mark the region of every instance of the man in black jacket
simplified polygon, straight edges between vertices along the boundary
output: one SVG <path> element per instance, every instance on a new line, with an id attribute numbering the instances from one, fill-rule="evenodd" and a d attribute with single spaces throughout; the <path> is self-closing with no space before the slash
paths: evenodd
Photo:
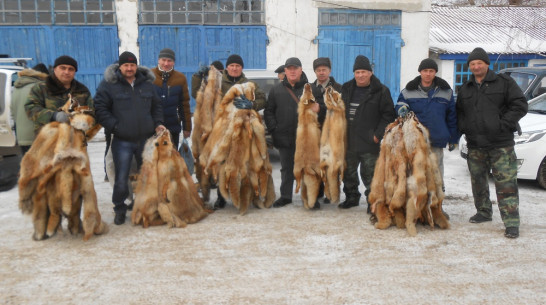
<path id="1" fill-rule="evenodd" d="M 383 137 L 386 126 L 395 120 L 396 116 L 393 103 L 389 89 L 381 83 L 379 79 L 373 75 L 372 69 L 368 58 L 362 55 L 358 55 L 355 60 L 353 68 L 355 78 L 342 85 L 342 98 L 345 104 L 347 123 L 347 145 L 346 160 L 347 166 L 344 176 L 344 185 L 343 190 L 346 196 L 346 200 L 339 204 L 339 208 L 346 209 L 358 206 L 361 195 L 358 189 L 359 181 L 357 170 L 360 164 L 360 175 L 366 189 L 365 193 L 366 201 L 371 190 L 371 182 L 373 177 L 376 161 L 379 155 L 380 147 L 380 142 Z M 368 201 L 368 213 L 370 213 L 370 206 Z"/>
<path id="2" fill-rule="evenodd" d="M 138 67 L 136 56 L 130 52 L 123 52 L 119 57 L 119 63 L 111 65 L 106 69 L 104 79 L 99 85 L 95 97 L 95 105 L 97 120 L 106 130 L 110 130 L 113 135 L 113 140 L 111 146 L 115 170 L 115 180 L 112 201 L 114 205 L 115 216 L 114 223 L 119 226 L 125 222 L 127 207 L 125 200 L 129 193 L 128 182 L 130 167 L 133 156 L 136 160 L 139 169 L 142 163 L 142 153 L 146 140 L 155 133 L 165 130 L 163 123 L 163 114 L 161 102 L 153 86 L 154 77 L 152 72 L 144 67 Z"/>
<path id="3" fill-rule="evenodd" d="M 522 91 L 512 78 L 504 74 L 497 74 L 489 69 L 489 55 L 481 48 L 475 48 L 469 55 L 467 63 L 472 74 L 469 80 L 463 84 L 459 90 L 456 105 L 459 131 L 466 136 L 468 151 L 467 162 L 471 177 L 472 190 L 477 213 L 468 220 L 472 223 L 479 223 L 491 221 L 493 213 L 489 190 L 488 175 L 491 169 L 495 183 L 499 211 L 505 226 L 505 236 L 509 238 L 517 238 L 519 234 L 519 198 L 517 182 L 517 161 L 514 149 L 514 134 L 518 129 L 518 122 L 527 112 L 528 105 Z"/>
<path id="4" fill-rule="evenodd" d="M 298 115 L 297 111 L 299 99 L 303 93 L 304 86 L 308 81 L 306 76 L 302 69 L 301 61 L 297 57 L 293 57 L 286 60 L 285 67 L 285 77 L 282 82 L 274 86 L 270 91 L 264 114 L 265 122 L 269 132 L 272 136 L 274 145 L 279 151 L 281 166 L 281 182 L 280 191 L 281 197 L 274 202 L 273 207 L 282 207 L 288 204 L 292 203 L 293 185 L 295 179 L 293 174 L 296 139 L 296 133 L 298 121 Z M 318 113 L 318 104 L 316 110 Z"/>

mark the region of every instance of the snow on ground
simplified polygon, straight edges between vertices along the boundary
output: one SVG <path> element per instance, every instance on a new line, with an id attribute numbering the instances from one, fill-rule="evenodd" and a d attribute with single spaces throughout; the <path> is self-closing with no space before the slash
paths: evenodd
<path id="1" fill-rule="evenodd" d="M 121 226 L 114 226 L 110 184 L 103 181 L 104 176 L 102 159 L 105 143 L 99 140 L 89 144 L 93 175 L 101 213 L 111 230 L 105 235 L 92 237 L 88 242 L 82 242 L 82 236 L 71 236 L 66 229 L 50 239 L 38 242 L 31 240 L 33 230 L 30 216 L 20 214 L 17 206 L 18 196 L 16 188 L 0 194 L 0 304 L 313 304 L 542 304 L 546 298 L 546 192 L 533 181 L 520 181 L 520 207 L 521 219 L 520 238 L 514 240 L 503 237 L 504 228 L 495 205 L 493 222 L 471 225 L 467 219 L 475 213 L 466 162 L 460 158 L 458 151 L 446 152 L 445 161 L 446 199 L 443 205 L 451 217 L 451 230 L 441 230 L 418 225 L 418 235 L 412 239 L 405 231 L 394 227 L 381 231 L 371 225 L 364 205 L 348 210 L 340 210 L 334 205 L 323 204 L 320 211 L 304 210 L 299 194 L 294 195 L 294 204 L 279 209 L 259 210 L 252 207 L 244 217 L 231 205 L 184 229 L 169 229 L 164 226 L 145 229 L 127 223 Z M 272 150 L 275 186 L 278 191 L 280 178 L 278 155 Z"/>

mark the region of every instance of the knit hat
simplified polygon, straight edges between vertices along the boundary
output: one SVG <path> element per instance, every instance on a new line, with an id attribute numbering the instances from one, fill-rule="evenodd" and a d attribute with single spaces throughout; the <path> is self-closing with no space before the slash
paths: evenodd
<path id="1" fill-rule="evenodd" d="M 126 63 L 129 63 L 138 64 L 136 56 L 132 53 L 128 51 L 124 51 L 119 57 L 119 66 L 121 66 Z"/>
<path id="2" fill-rule="evenodd" d="M 489 57 L 487 54 L 485 50 L 479 47 L 477 47 L 470 53 L 467 60 L 467 64 L 474 60 L 481 60 L 487 64 L 488 66 L 490 63 Z"/>
<path id="3" fill-rule="evenodd" d="M 31 70 L 33 70 L 47 74 L 49 74 L 49 71 L 45 64 L 41 63 L 38 64 L 31 68 L 33 69 Z"/>
<path id="4" fill-rule="evenodd" d="M 286 68 L 291 66 L 302 67 L 301 61 L 296 57 L 292 57 L 287 59 L 284 66 Z"/>
<path id="5" fill-rule="evenodd" d="M 278 74 L 278 73 L 282 73 L 286 71 L 284 71 L 285 66 L 283 65 L 282 65 L 278 67 L 274 72 Z"/>
<path id="6" fill-rule="evenodd" d="M 228 66 L 231 64 L 238 64 L 242 66 L 244 69 L 244 64 L 243 60 L 240 55 L 235 54 L 233 54 L 229 56 L 226 62 L 226 66 Z"/>
<path id="7" fill-rule="evenodd" d="M 320 66 L 325 66 L 331 69 L 331 63 L 329 58 L 327 57 L 322 57 L 315 59 L 313 62 L 313 70 L 315 70 Z"/>
<path id="8" fill-rule="evenodd" d="M 163 58 L 167 58 L 172 60 L 175 61 L 175 53 L 172 49 L 166 48 L 165 48 L 161 50 L 158 56 L 158 59 Z"/>
<path id="9" fill-rule="evenodd" d="M 69 56 L 65 55 L 62 55 L 55 60 L 54 64 L 54 68 L 55 68 L 60 65 L 69 65 L 74 67 L 77 73 L 78 67 L 77 61 L 73 58 Z"/>
<path id="10" fill-rule="evenodd" d="M 225 69 L 224 68 L 223 64 L 219 61 L 214 61 L 210 64 L 213 65 L 217 70 L 221 71 Z"/>
<path id="11" fill-rule="evenodd" d="M 429 58 L 422 60 L 418 68 L 418 72 L 420 72 L 425 69 L 434 69 L 437 73 L 438 71 L 438 66 L 436 62 L 432 59 Z"/>
<path id="12" fill-rule="evenodd" d="M 367 57 L 362 55 L 358 55 L 355 59 L 355 61 L 353 67 L 353 72 L 357 70 L 365 70 L 372 71 L 371 65 L 368 58 Z"/>

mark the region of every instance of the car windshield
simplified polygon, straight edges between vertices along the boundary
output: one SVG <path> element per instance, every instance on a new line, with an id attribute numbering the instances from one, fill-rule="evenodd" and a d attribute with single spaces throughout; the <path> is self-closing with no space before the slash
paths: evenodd
<path id="1" fill-rule="evenodd" d="M 546 94 L 543 94 L 535 100 L 529 104 L 528 111 L 528 112 L 537 113 L 546 114 Z"/>
<path id="2" fill-rule="evenodd" d="M 516 72 L 506 72 L 507 74 L 513 78 L 524 93 L 526 92 L 529 86 L 537 76 L 538 75 L 528 73 Z"/>

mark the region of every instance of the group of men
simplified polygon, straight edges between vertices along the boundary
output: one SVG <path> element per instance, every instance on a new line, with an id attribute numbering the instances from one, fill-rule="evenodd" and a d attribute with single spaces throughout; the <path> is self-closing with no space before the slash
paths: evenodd
<path id="1" fill-rule="evenodd" d="M 346 171 L 343 179 L 345 198 L 338 208 L 347 209 L 360 205 L 358 168 L 365 188 L 365 196 L 367 201 L 385 127 L 397 117 L 413 111 L 430 132 L 430 142 L 443 176 L 443 149 L 447 146 L 450 151 L 456 148 L 460 134 L 466 134 L 469 151 L 468 164 L 477 214 L 469 218 L 472 223 L 491 221 L 493 214 L 489 193 L 487 173 L 492 169 L 506 237 L 515 238 L 519 236 L 519 206 L 513 133 L 517 130 L 518 120 L 526 114 L 527 104 L 521 91 L 513 79 L 502 74 L 497 74 L 489 69 L 489 57 L 483 49 L 477 47 L 469 56 L 467 62 L 473 76 L 461 87 L 455 104 L 453 91 L 445 80 L 436 76 L 439 68 L 433 59 L 424 59 L 417 68 L 420 75 L 408 83 L 399 96 L 397 103 L 393 103 L 389 89 L 375 76 L 369 59 L 362 55 L 356 56 L 353 67 L 354 78 L 341 85 L 331 76 L 331 62 L 329 58 L 318 58 L 312 62 L 316 78 L 312 85 L 313 94 L 318 104 L 313 108 L 320 124 L 325 120 L 326 110 L 322 97 L 326 87 L 331 86 L 341 93 L 346 108 L 347 128 Z M 107 68 L 94 98 L 86 87 L 74 79 L 78 66 L 76 60 L 66 55 L 56 58 L 52 74 L 39 76 L 46 80 L 33 83 L 25 103 L 26 114 L 33 121 L 35 133 L 43 125 L 51 121 L 68 122 L 68 115 L 58 110 L 67 100 L 69 94 L 81 104 L 95 108 L 97 121 L 114 136 L 111 144 L 116 174 L 112 198 L 115 214 L 114 222 L 118 225 L 125 223 L 127 207 L 125 200 L 129 194 L 128 177 L 132 158 L 136 159 L 139 168 L 142 163 L 142 153 L 145 141 L 155 133 L 168 129 L 176 146 L 181 132 L 185 138 L 190 136 L 192 127 L 187 80 L 183 74 L 174 70 L 175 54 L 171 49 L 164 49 L 159 52 L 157 68 L 149 69 L 138 65 L 136 55 L 123 51 L 118 61 Z M 297 57 L 291 57 L 275 71 L 281 81 L 270 90 L 267 102 L 262 90 L 257 87 L 253 109 L 258 110 L 264 109 L 265 124 L 280 155 L 281 169 L 280 198 L 272 205 L 277 208 L 292 203 L 294 177 L 293 173 L 297 123 L 297 103 L 308 80 Z M 213 62 L 216 69 L 222 72 L 222 94 L 226 93 L 233 85 L 249 81 L 243 73 L 244 63 L 240 55 L 233 54 L 227 59 L 225 69 L 221 62 Z M 194 97 L 208 70 L 202 69 L 192 77 L 192 93 Z M 214 208 L 223 208 L 227 202 L 219 193 Z M 317 201 L 315 209 L 321 208 Z"/>

